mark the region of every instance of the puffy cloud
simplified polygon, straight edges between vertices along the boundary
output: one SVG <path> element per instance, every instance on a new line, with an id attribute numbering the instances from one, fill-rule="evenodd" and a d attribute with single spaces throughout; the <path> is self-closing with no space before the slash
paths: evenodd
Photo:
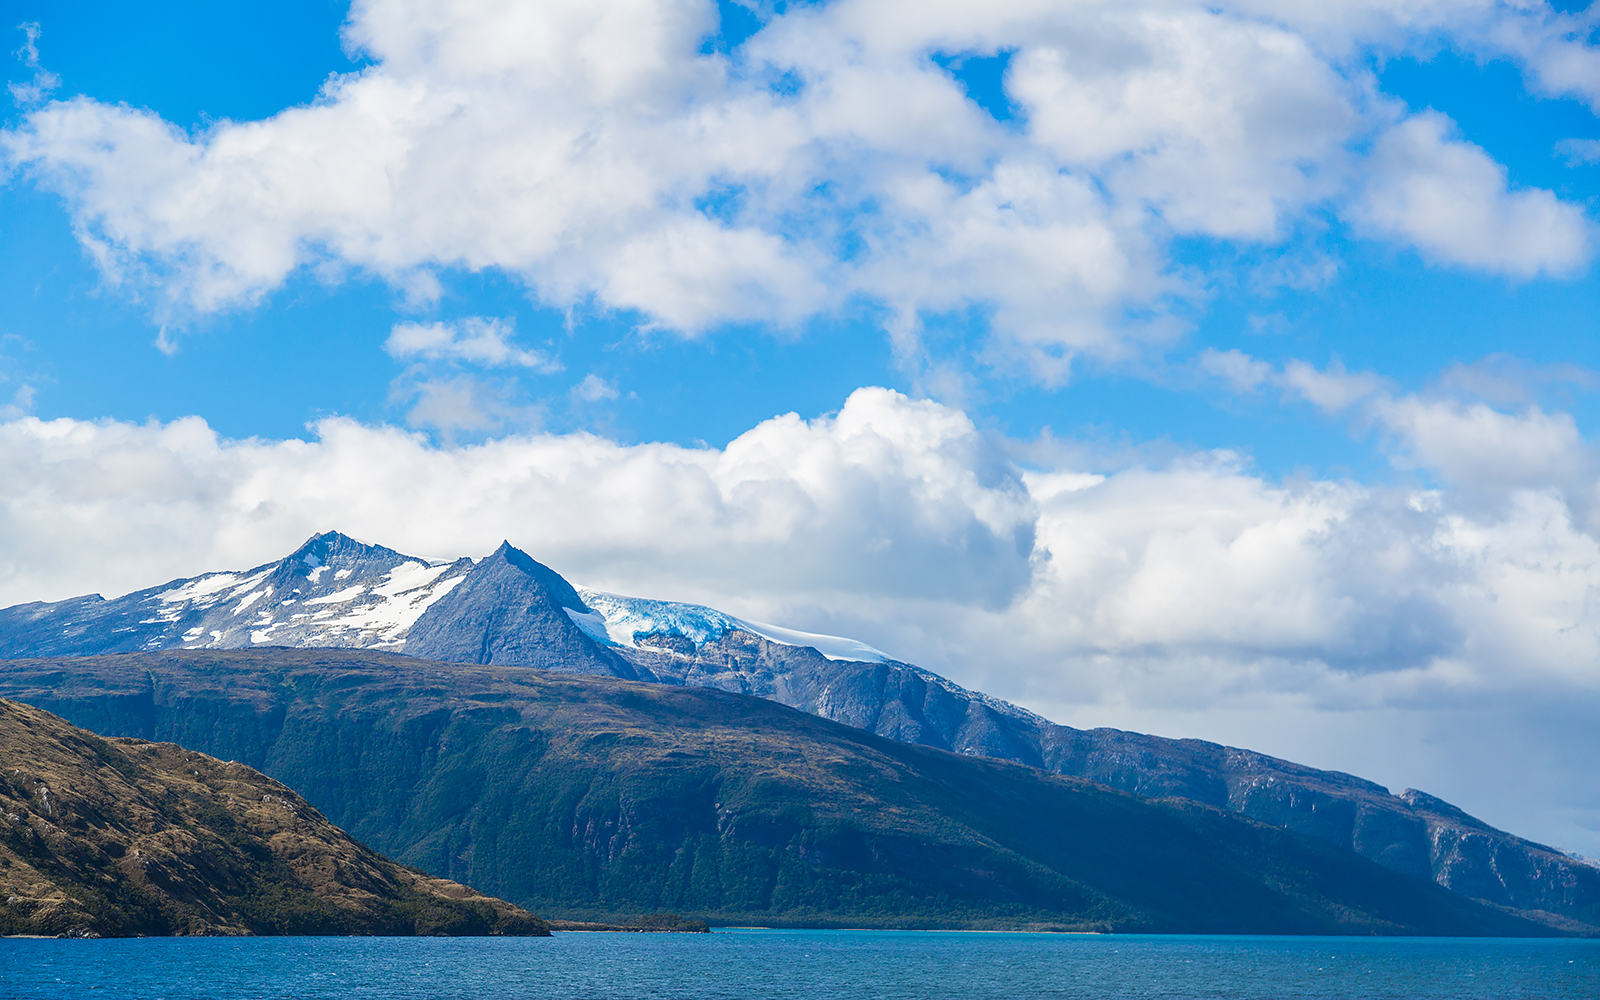
<path id="1" fill-rule="evenodd" d="M 22 419 L 4 425 L 6 567 L 0 593 L 17 601 L 87 589 L 124 590 L 216 563 L 260 562 L 311 532 L 332 527 L 423 554 L 456 555 L 488 551 L 508 537 L 580 578 L 646 571 L 653 586 L 684 579 L 734 591 L 747 585 L 812 593 L 922 595 L 1004 606 L 1030 578 L 1034 511 L 1018 475 L 961 413 L 884 390 L 859 390 L 837 415 L 807 422 L 791 414 L 765 422 L 719 450 L 652 444 L 625 446 L 588 434 L 511 436 L 461 448 L 437 448 L 414 434 L 335 418 L 320 423 L 316 441 L 224 441 L 196 417 L 163 426 Z M 46 556 L 53 550 L 91 552 L 119 552 L 115 564 L 90 555 L 87 564 Z M 129 530 L 159 515 L 164 495 L 174 521 L 159 530 Z"/>
<path id="2" fill-rule="evenodd" d="M 1281 242 L 1307 214 L 1331 209 L 1445 263 L 1520 275 L 1571 272 L 1592 253 L 1584 210 L 1543 190 L 1509 190 L 1503 169 L 1429 113 L 1400 122 L 1367 68 L 1370 59 L 1448 40 L 1479 57 L 1517 59 L 1541 90 L 1595 99 L 1584 21 L 1542 7 L 1463 0 L 1407 5 L 1368 0 L 1312 5 L 1287 0 L 967 3 L 854 0 L 786 8 L 728 55 L 703 44 L 718 22 L 710 0 L 563 0 L 547 3 L 362 0 L 353 5 L 345 39 L 374 63 L 329 81 L 317 101 L 257 122 L 221 122 L 189 134 L 145 111 L 78 98 L 44 104 L 0 136 L 5 159 L 67 199 L 80 236 L 111 281 L 157 288 L 167 311 L 216 310 L 259 301 L 300 267 L 359 268 L 426 298 L 440 269 L 503 269 L 551 306 L 590 301 L 690 335 L 727 323 L 793 325 L 860 300 L 883 310 L 903 357 L 917 356 L 922 317 L 972 309 L 991 318 L 990 361 L 1059 382 L 1077 353 L 1116 358 L 1175 335 L 1170 306 L 1200 288 L 1171 264 L 1175 233 L 1247 243 Z M 935 57 L 1009 54 L 1003 87 L 1017 117 L 996 122 Z"/>
<path id="3" fill-rule="evenodd" d="M 1398 457 L 1403 464 L 1436 470 L 1444 480 L 1458 486 L 1500 491 L 1551 484 L 1569 486 L 1576 480 L 1593 478 L 1593 461 L 1570 413 L 1546 413 L 1536 406 L 1529 406 L 1520 414 L 1507 414 L 1482 403 L 1465 403 L 1452 399 L 1427 399 L 1412 397 L 1380 400 L 1375 410 L 1386 427 L 1399 441 Z"/>
<path id="4" fill-rule="evenodd" d="M 1376 144 L 1372 179 L 1356 215 L 1376 233 L 1391 235 L 1415 247 L 1430 259 L 1523 277 L 1544 273 L 1569 274 L 1587 264 L 1592 252 L 1593 224 L 1578 205 L 1562 201 L 1548 189 L 1509 190 L 1506 170 L 1475 145 L 1452 138 L 1453 125 L 1445 116 L 1430 111 L 1413 116 L 1386 133 Z"/>
<path id="5" fill-rule="evenodd" d="M 1334 359 L 1327 368 L 1320 370 L 1302 361 L 1290 361 L 1285 365 L 1279 381 L 1288 389 L 1326 412 L 1338 413 L 1378 392 L 1383 385 L 1383 380 L 1372 373 L 1348 373 L 1338 359 Z"/>
<path id="6" fill-rule="evenodd" d="M 334 528 L 425 556 L 484 554 L 506 537 L 578 582 L 609 590 L 709 603 L 740 615 L 859 638 L 972 685 L 1079 724 L 1155 724 L 1347 767 L 1373 763 L 1347 727 L 1381 724 L 1392 758 L 1373 777 L 1430 786 L 1525 832 L 1572 839 L 1572 815 L 1509 814 L 1525 786 L 1512 774 L 1488 789 L 1427 742 L 1444 738 L 1469 758 L 1481 749 L 1456 716 L 1475 713 L 1519 754 L 1534 746 L 1561 767 L 1577 767 L 1571 747 L 1533 723 L 1539 704 L 1600 702 L 1600 550 L 1581 510 L 1595 473 L 1564 415 L 1383 395 L 1369 405 L 1406 437 L 1405 461 L 1439 463 L 1447 489 L 1383 487 L 1344 482 L 1268 482 L 1228 454 L 1196 453 L 1159 467 L 1095 468 L 1076 459 L 1018 465 L 1021 444 L 981 433 L 961 411 L 880 389 L 861 389 L 835 414 L 805 421 L 792 413 L 763 422 L 720 449 L 619 443 L 589 434 L 526 434 L 443 448 L 414 433 L 337 418 L 323 421 L 310 441 L 222 440 L 197 417 L 162 425 L 17 418 L 0 426 L 0 603 L 128 590 L 211 569 L 245 567 L 280 556 L 312 532 Z M 1551 790 L 1541 809 L 1577 807 Z M 1342 742 L 1328 733 L 1333 717 L 1346 719 Z M 1494 479 L 1498 502 L 1475 499 Z"/>
<path id="7" fill-rule="evenodd" d="M 1223 351 L 1207 348 L 1199 357 L 1200 368 L 1207 373 L 1223 379 L 1239 392 L 1254 391 L 1272 378 L 1274 374 L 1270 365 L 1252 357 L 1237 349 Z"/>
<path id="8" fill-rule="evenodd" d="M 16 601 L 146 586 L 169 577 L 268 560 L 314 531 L 334 527 L 423 555 L 452 556 L 487 551 L 507 537 L 586 583 L 683 597 L 686 588 L 755 615 L 803 607 L 918 643 L 937 632 L 995 622 L 1042 658 L 1206 656 L 1254 671 L 1264 658 L 1330 672 L 1420 671 L 1442 684 L 1490 682 L 1531 662 L 1566 663 L 1564 652 L 1542 659 L 1525 646 L 1522 665 L 1479 659 L 1474 651 L 1501 628 L 1569 614 L 1529 610 L 1544 599 L 1579 609 L 1600 563 L 1569 496 L 1594 479 L 1587 449 L 1565 414 L 1507 414 L 1479 404 L 1385 396 L 1371 405 L 1398 440 L 1399 462 L 1429 466 L 1461 489 L 1495 488 L 1508 501 L 1491 509 L 1458 501 L 1457 493 L 1328 482 L 1270 484 L 1226 453 L 1198 454 L 1161 468 L 1018 467 L 1014 444 L 982 434 L 961 411 L 880 389 L 861 389 L 834 415 L 807 421 L 792 414 L 765 421 L 720 449 L 622 444 L 589 434 L 508 436 L 464 447 L 438 447 L 411 433 L 334 418 L 320 423 L 314 441 L 224 441 L 196 417 L 163 425 L 20 418 L 2 425 L 4 568 L 0 598 Z M 1552 631 L 1540 642 L 1555 651 L 1595 642 L 1592 624 Z M 1600 685 L 1600 674 L 1584 665 L 1576 673 Z M 1519 605 L 1517 593 L 1545 595 Z"/>
<path id="9" fill-rule="evenodd" d="M 1400 469 L 1428 471 L 1465 494 L 1503 496 L 1523 488 L 1553 487 L 1565 491 L 1571 501 L 1586 510 L 1596 468 L 1590 450 L 1570 413 L 1548 413 L 1529 401 L 1531 388 L 1557 381 L 1592 386 L 1593 374 L 1573 366 L 1524 367 L 1505 357 L 1492 357 L 1472 366 L 1456 365 L 1445 372 L 1434 389 L 1424 394 L 1396 394 L 1385 380 L 1371 372 L 1348 372 L 1336 357 L 1324 370 L 1295 359 L 1278 368 L 1235 349 L 1225 352 L 1208 351 L 1199 357 L 1200 368 L 1245 393 L 1272 384 L 1330 414 L 1351 413 L 1360 421 L 1377 426 L 1386 434 L 1390 460 Z M 1489 404 L 1495 401 L 1520 405 L 1520 412 L 1507 412 Z"/>

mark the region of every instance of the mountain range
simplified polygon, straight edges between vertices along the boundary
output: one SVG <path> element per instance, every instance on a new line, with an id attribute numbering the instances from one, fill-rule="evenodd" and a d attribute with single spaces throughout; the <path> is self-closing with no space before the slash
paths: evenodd
<path id="1" fill-rule="evenodd" d="M 670 911 L 722 924 L 1235 933 L 1538 935 L 1584 928 L 1488 906 L 1317 840 L 1184 799 L 1151 799 L 1019 764 L 896 742 L 749 695 L 515 667 L 454 664 L 365 650 L 273 648 L 15 660 L 4 666 L 5 685 L 20 697 L 97 731 L 158 740 L 181 758 L 180 745 L 259 768 L 296 790 L 361 842 L 432 875 L 466 882 L 561 922 Z"/>
<path id="2" fill-rule="evenodd" d="M 1017 763 L 1058 775 L 1083 778 L 1147 798 L 1180 798 L 1325 841 L 1405 875 L 1430 879 L 1463 895 L 1495 905 L 1600 926 L 1600 869 L 1557 850 L 1495 829 L 1443 801 L 1413 789 L 1399 794 L 1349 774 L 1319 770 L 1246 750 L 1106 729 L 1066 728 L 850 639 L 806 633 L 739 618 L 705 607 L 601 593 L 575 586 L 508 543 L 483 559 L 435 563 L 331 532 L 315 536 L 282 560 L 239 572 L 208 573 L 105 601 L 97 595 L 0 609 L 0 657 L 13 658 L 279 646 L 376 650 L 450 663 L 524 667 L 726 691 L 764 698 L 895 741 Z"/>

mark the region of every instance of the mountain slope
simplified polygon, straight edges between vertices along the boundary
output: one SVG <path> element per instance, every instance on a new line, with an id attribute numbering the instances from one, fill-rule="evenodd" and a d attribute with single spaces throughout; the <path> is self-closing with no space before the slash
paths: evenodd
<path id="1" fill-rule="evenodd" d="M 461 885 L 401 867 L 350 839 L 290 789 L 241 764 L 224 762 L 171 744 L 102 738 L 35 708 L 0 699 L 0 934 L 62 934 L 73 936 L 326 933 L 391 934 L 549 934 L 544 922 L 519 908 Z"/>
<path id="2" fill-rule="evenodd" d="M 1003 701 L 965 689 L 929 671 L 893 660 L 874 663 L 829 660 L 815 651 L 770 642 L 736 630 L 698 645 L 640 635 L 635 648 L 619 650 L 642 675 L 756 695 L 901 741 L 1028 764 L 1058 774 L 1085 778 L 1149 798 L 1179 796 L 1322 839 L 1403 873 L 1427 878 L 1491 904 L 1563 914 L 1583 921 L 1600 922 L 1600 869 L 1549 847 L 1501 831 L 1430 795 L 1409 789 L 1396 796 L 1380 785 L 1342 772 L 1323 771 L 1255 752 L 1197 740 L 1176 740 L 1110 729 L 1079 730 L 1056 724 Z"/>
<path id="3" fill-rule="evenodd" d="M 507 543 L 486 558 L 435 564 L 332 532 L 315 536 L 283 560 L 242 573 L 207 574 L 106 601 L 91 597 L 0 610 L 0 657 L 67 655 L 179 648 L 247 648 L 260 645 L 378 648 L 455 662 L 503 664 L 712 688 L 755 695 L 902 742 L 1013 761 L 1152 797 L 1179 796 L 1328 841 L 1400 872 L 1427 878 L 1493 904 L 1593 920 L 1600 909 L 1600 870 L 1553 849 L 1501 832 L 1419 791 L 1392 794 L 1375 783 L 1217 744 L 1101 729 L 1085 731 L 1061 726 L 849 639 L 813 635 L 739 619 L 710 608 L 607 594 L 576 587 Z"/>
<path id="4" fill-rule="evenodd" d="M 297 789 L 354 833 L 403 860 L 562 917 L 675 910 L 725 922 L 930 926 L 1032 926 L 1192 932 L 1526 934 L 1547 929 L 1321 843 L 1185 800 L 1150 800 L 1024 766 L 897 743 L 758 699 L 710 690 L 556 674 L 522 668 L 446 664 L 366 651 L 186 651 L 3 664 L 5 687 L 100 730 L 169 739 L 257 764 Z"/>

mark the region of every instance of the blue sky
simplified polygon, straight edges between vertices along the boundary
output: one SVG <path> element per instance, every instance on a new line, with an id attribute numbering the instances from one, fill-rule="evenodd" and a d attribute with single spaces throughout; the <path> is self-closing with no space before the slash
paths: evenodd
<path id="1" fill-rule="evenodd" d="M 14 1 L 6 6 L 8 104 L 0 137 L 0 603 L 125 591 L 163 579 L 266 561 L 330 527 L 432 558 L 485 553 L 507 537 L 581 583 L 618 592 L 705 602 L 745 617 L 859 639 L 1060 720 L 1216 739 L 1434 791 L 1517 830 L 1600 855 L 1600 800 L 1592 787 L 1600 665 L 1600 375 L 1600 15 L 1587 6 L 1249 0 L 741 3 L 683 0 L 499 3 L 298 0 L 271 5 Z"/>
<path id="2" fill-rule="evenodd" d="M 151 347 L 162 325 L 135 296 L 107 287 L 76 241 L 61 199 L 18 178 L 0 193 L 7 223 L 1 241 L 7 374 L 34 386 L 37 415 L 138 420 L 200 414 L 225 435 L 286 437 L 329 413 L 390 422 L 404 415 L 390 385 L 405 367 L 380 351 L 394 321 L 477 315 L 515 317 L 518 339 L 558 354 L 563 372 L 517 378 L 511 396 L 549 430 L 595 429 L 625 440 L 725 443 L 765 417 L 791 410 L 809 417 L 836 409 L 852 388 L 872 383 L 916 392 L 916 379 L 890 355 L 875 309 L 860 304 L 786 330 L 736 323 L 687 340 L 669 331 L 645 331 L 638 311 L 546 307 L 516 278 L 493 270 L 444 269 L 439 301 L 418 309 L 382 281 L 359 273 L 330 284 L 300 271 L 256 305 L 176 320 L 178 349 L 169 356 Z M 1600 297 L 1590 269 L 1558 279 L 1520 279 L 1433 263 L 1405 248 L 1352 236 L 1340 222 L 1312 215 L 1288 242 L 1266 247 L 1200 239 L 1175 247 L 1174 265 L 1204 268 L 1204 294 L 1180 311 L 1183 332 L 1166 349 L 1129 364 L 1083 360 L 1065 386 L 1039 387 L 970 358 L 983 335 L 982 310 L 931 318 L 933 350 L 973 375 L 973 390 L 959 401 L 983 424 L 1024 439 L 1046 429 L 1114 449 L 1151 442 L 1244 451 L 1268 474 L 1386 475 L 1371 435 L 1305 405 L 1273 398 L 1244 400 L 1190 371 L 1200 351 L 1237 349 L 1272 362 L 1297 359 L 1379 373 L 1407 389 L 1424 389 L 1449 367 L 1507 354 L 1529 365 L 1596 366 Z M 311 0 L 258 9 L 197 4 L 14 4 L 13 19 L 41 25 L 40 64 L 61 78 L 57 98 L 78 94 L 146 109 L 187 130 L 221 119 L 253 120 L 313 99 L 325 78 L 369 63 L 342 50 L 338 33 L 348 5 Z M 1600 187 L 1600 162 L 1571 164 L 1555 148 L 1563 139 L 1600 137 L 1596 116 L 1578 98 L 1531 95 L 1512 61 L 1474 58 L 1445 45 L 1425 54 L 1370 59 L 1383 89 L 1413 110 L 1439 109 L 1508 170 L 1512 187 L 1545 187 L 1576 203 L 1593 205 Z M 1259 289 L 1249 272 L 1288 250 L 1325 255 L 1336 275 L 1311 289 Z M 954 74 L 983 108 L 1011 118 L 999 81 L 1006 59 L 975 56 L 954 64 Z M 620 396 L 599 406 L 571 406 L 566 392 L 592 372 L 616 386 Z M 1544 390 L 1552 403 L 1592 420 L 1593 393 L 1567 383 Z M 736 6 L 735 14 L 735 40 L 755 23 Z M 26 82 L 32 71 L 14 58 L 9 78 Z"/>

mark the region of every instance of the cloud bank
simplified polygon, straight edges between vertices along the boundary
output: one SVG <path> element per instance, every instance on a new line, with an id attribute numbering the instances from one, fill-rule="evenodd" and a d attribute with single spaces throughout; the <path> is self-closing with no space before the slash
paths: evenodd
<path id="1" fill-rule="evenodd" d="M 1558 13 L 1541 3 L 1250 0 L 1106 2 L 849 0 L 760 12 L 761 27 L 746 39 L 719 37 L 718 7 L 707 0 L 480 0 L 356 0 L 344 39 L 374 65 L 330 79 L 315 101 L 258 122 L 221 122 L 189 132 L 146 111 L 80 97 L 43 103 L 0 137 L 4 160 L 67 201 L 80 237 L 110 280 L 152 297 L 158 312 L 181 316 L 258 303 L 303 267 L 333 276 L 354 267 L 426 300 L 444 269 L 504 270 L 549 306 L 593 303 L 690 336 L 729 322 L 791 327 L 857 302 L 882 312 L 904 358 L 915 359 L 923 317 L 977 309 L 993 328 L 986 358 L 1052 383 L 1078 354 L 1118 358 L 1174 336 L 1173 306 L 1201 295 L 1204 278 L 1175 267 L 1171 244 L 1179 236 L 1278 247 L 1306 220 L 1327 217 L 1443 265 L 1521 277 L 1578 272 L 1592 259 L 1594 222 L 1583 207 L 1546 190 L 1514 188 L 1500 166 L 1436 111 L 1412 114 L 1378 89 L 1371 62 L 1446 45 L 1478 58 L 1512 60 L 1535 92 L 1600 104 L 1600 54 L 1588 41 L 1595 15 Z M 1004 109 L 981 106 L 949 67 L 980 58 L 1004 59 Z"/>
<path id="2" fill-rule="evenodd" d="M 1502 411 L 1452 398 L 1371 394 L 1362 403 L 1380 421 L 1398 465 L 1436 470 L 1446 486 L 1380 487 L 1333 481 L 1270 483 L 1229 453 L 1197 453 L 1158 467 L 1099 468 L 1040 442 L 1014 442 L 980 432 L 962 411 L 880 389 L 858 389 L 834 416 L 771 418 L 719 449 L 620 443 L 588 434 L 518 436 L 444 449 L 413 433 L 336 418 L 319 423 L 311 440 L 222 440 L 199 418 L 150 425 L 23 418 L 0 425 L 0 603 L 124 591 L 207 570 L 244 567 L 278 557 L 313 532 L 333 528 L 429 557 L 485 554 L 506 537 L 576 581 L 602 589 L 698 602 L 808 630 L 846 634 L 1068 721 L 1135 724 L 1257 712 L 1251 740 L 1311 753 L 1289 729 L 1336 717 L 1357 728 L 1385 723 L 1412 750 L 1438 749 L 1438 718 L 1475 712 L 1522 756 L 1541 748 L 1573 768 L 1593 748 L 1565 732 L 1528 735 L 1535 706 L 1600 704 L 1600 576 L 1592 451 L 1562 414 Z M 1432 785 L 1518 829 L 1586 847 L 1600 812 L 1579 821 L 1516 813 L 1509 802 L 1536 785 L 1523 770 L 1499 789 L 1477 765 L 1469 773 L 1440 764 Z M 1393 747 L 1377 732 L 1344 731 L 1341 741 Z M 1449 737 L 1463 755 L 1486 740 L 1478 730 Z M 1575 810 L 1571 785 L 1553 801 Z M 1283 727 L 1261 729 L 1264 710 Z"/>

